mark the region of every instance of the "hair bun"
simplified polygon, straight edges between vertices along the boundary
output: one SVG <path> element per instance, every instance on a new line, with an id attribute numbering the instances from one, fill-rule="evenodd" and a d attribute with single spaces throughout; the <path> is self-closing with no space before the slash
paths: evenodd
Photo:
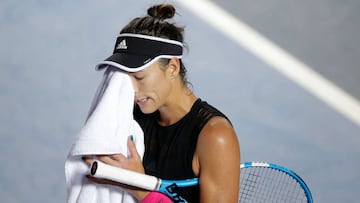
<path id="1" fill-rule="evenodd" d="M 174 6 L 170 4 L 160 4 L 150 7 L 147 11 L 149 16 L 162 20 L 166 19 L 171 18 L 175 15 L 175 11 L 176 11 Z"/>

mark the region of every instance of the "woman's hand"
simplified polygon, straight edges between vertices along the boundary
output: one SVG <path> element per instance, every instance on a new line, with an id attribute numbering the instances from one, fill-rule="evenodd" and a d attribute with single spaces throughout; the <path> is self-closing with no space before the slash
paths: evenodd
<path id="1" fill-rule="evenodd" d="M 144 170 L 140 156 L 136 149 L 135 142 L 134 144 L 132 136 L 130 136 L 128 140 L 128 148 L 130 153 L 129 158 L 122 154 L 101 155 L 91 156 L 87 156 L 83 158 L 86 163 L 90 166 L 92 163 L 94 158 L 107 164 L 121 168 L 133 171 L 140 173 L 144 173 Z M 88 178 L 97 183 L 104 184 L 108 184 L 115 185 L 127 190 L 129 192 L 139 200 L 142 200 L 149 192 L 138 188 L 132 187 L 125 185 L 112 181 L 103 179 L 99 179 L 92 176 L 87 176 Z"/>

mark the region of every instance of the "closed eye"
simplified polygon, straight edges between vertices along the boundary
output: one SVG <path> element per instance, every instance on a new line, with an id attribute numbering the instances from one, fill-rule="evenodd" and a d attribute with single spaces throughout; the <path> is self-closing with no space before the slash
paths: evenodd
<path id="1" fill-rule="evenodd" d="M 135 76 L 133 77 L 137 80 L 143 80 L 145 78 L 143 77 Z"/>

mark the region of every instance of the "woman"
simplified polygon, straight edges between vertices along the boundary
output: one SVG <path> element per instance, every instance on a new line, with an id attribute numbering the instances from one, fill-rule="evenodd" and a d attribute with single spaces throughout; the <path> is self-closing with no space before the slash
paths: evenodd
<path id="1" fill-rule="evenodd" d="M 104 61 L 102 65 L 111 65 L 128 72 L 132 80 L 135 91 L 135 98 L 136 106 L 133 115 L 144 131 L 145 147 L 145 153 L 142 161 L 133 143 L 129 140 L 130 158 L 120 154 L 108 156 L 100 156 L 97 158 L 106 163 L 139 172 L 157 176 L 163 179 L 187 179 L 196 177 L 200 178 L 200 184 L 195 187 L 190 187 L 178 193 L 189 202 L 221 202 L 228 203 L 237 202 L 239 186 L 240 162 L 240 149 L 236 134 L 229 120 L 219 111 L 197 97 L 188 86 L 185 67 L 181 60 L 183 45 L 183 28 L 167 21 L 175 15 L 175 8 L 170 4 L 155 5 L 148 9 L 148 16 L 136 18 L 123 28 L 116 42 L 113 55 Z M 139 201 L 149 199 L 152 193 L 148 191 L 128 189 Z M 88 158 L 87 162 L 92 163 Z"/>

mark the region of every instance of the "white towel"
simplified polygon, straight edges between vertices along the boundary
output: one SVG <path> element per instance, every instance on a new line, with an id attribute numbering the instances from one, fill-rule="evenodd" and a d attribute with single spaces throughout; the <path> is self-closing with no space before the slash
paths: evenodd
<path id="1" fill-rule="evenodd" d="M 134 92 L 130 77 L 126 74 L 112 67 L 108 67 L 104 74 L 103 79 L 98 88 L 90 109 L 87 120 L 77 137 L 71 148 L 65 164 L 65 172 L 67 188 L 67 203 L 109 203 L 113 202 L 122 203 L 131 203 L 136 201 L 132 196 L 119 187 L 95 183 L 87 179 L 85 176 L 89 172 L 89 168 L 81 158 L 84 155 L 110 154 L 121 153 L 125 155 L 129 155 L 127 147 L 128 136 L 133 135 L 137 150 L 142 158 L 144 152 L 143 133 L 139 125 L 133 118 Z"/>

